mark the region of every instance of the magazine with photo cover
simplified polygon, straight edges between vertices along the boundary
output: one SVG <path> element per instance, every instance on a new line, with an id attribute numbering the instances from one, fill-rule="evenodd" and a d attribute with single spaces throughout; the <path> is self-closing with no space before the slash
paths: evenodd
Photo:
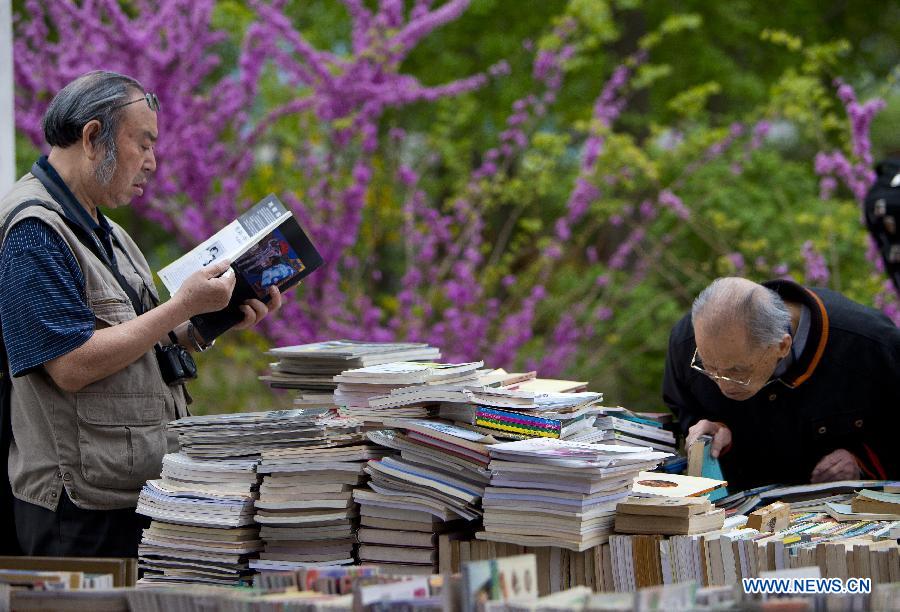
<path id="1" fill-rule="evenodd" d="M 237 280 L 229 305 L 223 310 L 193 316 L 191 320 L 204 340 L 208 343 L 244 319 L 239 307 L 247 299 L 257 299 L 268 303 L 268 289 L 274 285 L 284 292 L 321 266 L 324 260 L 292 214 L 276 196 L 270 194 L 224 228 L 200 244 L 185 255 L 159 271 L 159 275 L 170 294 L 174 295 L 188 276 L 197 270 L 223 258 L 230 259 Z"/>

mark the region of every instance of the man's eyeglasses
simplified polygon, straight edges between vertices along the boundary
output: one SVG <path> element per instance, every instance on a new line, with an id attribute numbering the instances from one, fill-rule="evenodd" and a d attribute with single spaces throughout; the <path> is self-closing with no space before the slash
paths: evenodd
<path id="1" fill-rule="evenodd" d="M 153 93 L 147 92 L 142 97 L 114 106 L 113 109 L 118 109 L 142 101 L 146 101 L 151 111 L 158 112 L 160 109 L 160 104 L 157 96 Z"/>
<path id="2" fill-rule="evenodd" d="M 698 353 L 698 349 L 695 349 L 690 365 L 691 368 L 703 374 L 714 381 L 719 381 L 731 383 L 741 386 L 748 386 L 753 378 L 752 374 L 740 379 L 715 374 L 704 369 L 702 362 L 699 358 Z"/>

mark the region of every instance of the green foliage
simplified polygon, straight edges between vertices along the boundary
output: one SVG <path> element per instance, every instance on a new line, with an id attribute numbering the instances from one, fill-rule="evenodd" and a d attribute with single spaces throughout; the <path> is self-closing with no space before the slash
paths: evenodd
<path id="1" fill-rule="evenodd" d="M 262 382 L 257 380 L 257 376 L 267 369 L 269 359 L 262 353 L 270 347 L 258 334 L 251 332 L 232 332 L 218 340 L 215 348 L 208 352 L 194 355 L 200 374 L 198 379 L 188 384 L 188 390 L 194 400 L 190 408 L 192 413 L 197 415 L 230 412 L 288 409 L 292 407 L 292 394 L 283 391 L 273 392 Z"/>
<path id="2" fill-rule="evenodd" d="M 782 266 L 803 282 L 802 245 L 808 241 L 828 259 L 831 286 L 866 304 L 880 288 L 865 259 L 866 237 L 856 204 L 840 190 L 836 199 L 821 201 L 811 159 L 818 150 L 847 147 L 847 121 L 833 91 L 832 80 L 839 75 L 868 93 L 884 94 L 889 104 L 872 128 L 878 153 L 900 149 L 900 103 L 895 72 L 886 80 L 900 53 L 900 6 L 889 3 L 730 1 L 683 0 L 675 7 L 666 0 L 475 0 L 461 18 L 424 39 L 401 66 L 426 83 L 440 83 L 478 72 L 505 58 L 512 74 L 470 94 L 388 114 L 381 128 L 402 127 L 411 135 L 400 150 L 385 146 L 378 159 L 365 222 L 356 253 L 362 264 L 344 279 L 343 291 L 370 296 L 388 315 L 396 312 L 396 282 L 405 261 L 401 208 L 406 192 L 393 177 L 400 162 L 414 167 L 433 205 L 445 212 L 465 187 L 484 150 L 496 146 L 513 102 L 535 91 L 528 40 L 536 49 L 553 49 L 565 44 L 554 28 L 572 22 L 575 53 L 566 66 L 565 85 L 550 113 L 529 127 L 529 145 L 524 153 L 483 184 L 478 206 L 490 231 L 480 282 L 503 298 L 541 278 L 549 291 L 539 310 L 535 338 L 519 356 L 518 367 L 542 356 L 559 316 L 580 300 L 610 308 L 613 317 L 592 322 L 593 338 L 583 344 L 564 375 L 591 382 L 611 402 L 647 410 L 662 406 L 659 391 L 669 329 L 686 311 L 697 292 L 717 275 L 740 274 L 763 281 Z M 198 357 L 202 378 L 191 386 L 195 413 L 289 407 L 290 396 L 271 394 L 255 377 L 266 369 L 265 344 L 253 331 L 223 337 L 216 350 Z M 266 134 L 266 151 L 243 190 L 248 197 L 290 191 L 302 200 L 313 186 L 298 160 L 306 148 L 324 148 L 333 135 L 312 115 L 282 119 Z M 550 271 L 538 256 L 550 240 L 578 174 L 582 144 L 588 135 L 603 136 L 605 145 L 591 180 L 602 192 L 565 245 L 565 253 Z M 350 29 L 345 6 L 332 0 L 289 0 L 286 11 L 314 46 L 349 54 Z M 640 49 L 650 54 L 632 79 L 630 104 L 611 131 L 591 122 L 592 105 L 612 69 Z M 213 23 L 229 32 L 229 42 L 221 46 L 223 73 L 235 69 L 236 48 L 255 14 L 242 0 L 221 0 Z M 136 237 L 156 270 L 182 250 L 157 228 L 117 210 L 111 215 Z M 782 126 L 761 149 L 750 151 L 745 137 L 721 155 L 700 163 L 709 147 L 724 138 L 734 120 L 748 126 L 764 118 Z M 651 224 L 642 221 L 636 207 L 665 189 L 675 191 L 692 213 L 685 221 L 663 207 Z M 254 113 L 282 104 L 297 96 L 269 67 Z M 648 232 L 623 270 L 609 269 L 605 263 L 630 230 L 643 224 Z M 18 139 L 17 170 L 26 172 L 37 152 Z M 521 286 L 496 289 L 507 274 L 515 274 Z M 370 260 L 383 265 L 381 280 L 372 279 Z M 599 252 L 598 264 L 587 261 L 589 247 Z M 610 276 L 605 287 L 594 282 L 601 274 Z M 744 267 L 737 267 L 734 253 L 743 255 Z M 25 3 L 15 0 L 14 11 L 23 12 Z"/>

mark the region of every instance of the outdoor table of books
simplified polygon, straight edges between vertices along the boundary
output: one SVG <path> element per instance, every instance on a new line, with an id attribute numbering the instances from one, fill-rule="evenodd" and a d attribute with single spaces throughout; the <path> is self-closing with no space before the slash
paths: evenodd
<path id="1" fill-rule="evenodd" d="M 381 609 L 401 604 L 410 609 L 648 609 L 700 609 L 769 596 L 748 594 L 745 579 L 767 578 L 770 572 L 798 572 L 796 579 L 838 581 L 841 587 L 859 577 L 865 593 L 840 596 L 860 610 L 900 607 L 900 497 L 896 484 L 870 481 L 759 489 L 722 496 L 723 481 L 665 473 L 686 467 L 675 454 L 676 440 L 660 416 L 601 406 L 602 394 L 585 390 L 587 383 L 539 379 L 534 372 L 515 374 L 484 368 L 481 362 L 444 364 L 437 348 L 415 343 L 380 344 L 341 340 L 272 350 L 272 374 L 260 378 L 274 387 L 291 391 L 293 406 L 282 411 L 189 417 L 171 423 L 182 449 L 164 458 L 160 479 L 149 481 L 140 494 L 137 511 L 153 519 L 138 549 L 143 576 L 123 600 L 133 609 Z M 790 525 L 774 534 L 746 527 L 747 512 L 779 498 L 791 503 Z M 716 506 L 700 495 L 718 490 Z M 104 609 L 116 609 L 112 594 Z"/>

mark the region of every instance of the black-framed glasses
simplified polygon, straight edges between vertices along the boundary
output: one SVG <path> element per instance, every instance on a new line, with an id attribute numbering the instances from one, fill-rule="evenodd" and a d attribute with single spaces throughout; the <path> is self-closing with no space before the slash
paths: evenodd
<path id="1" fill-rule="evenodd" d="M 148 106 L 152 111 L 157 112 L 160 110 L 160 105 L 157 95 L 148 91 L 142 97 L 114 106 L 113 109 L 121 108 L 139 102 L 143 100 L 147 102 Z"/>

